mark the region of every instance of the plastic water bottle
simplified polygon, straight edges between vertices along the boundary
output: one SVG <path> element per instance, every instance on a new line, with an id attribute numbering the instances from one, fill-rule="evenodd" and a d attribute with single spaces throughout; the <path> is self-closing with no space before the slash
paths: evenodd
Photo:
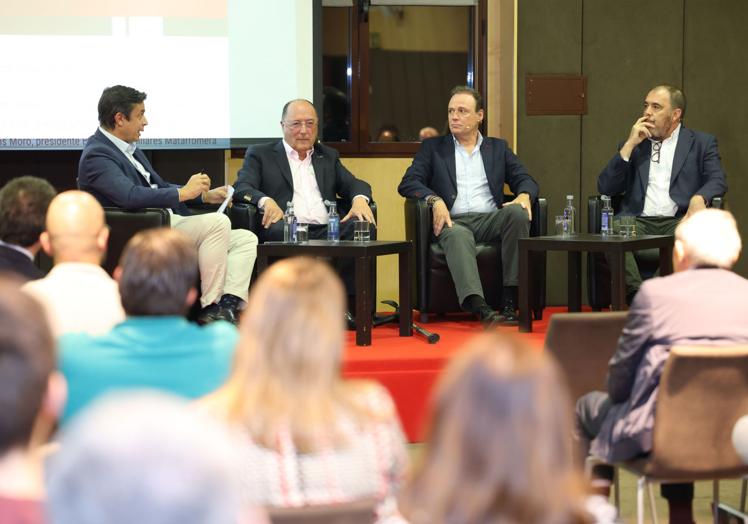
<path id="1" fill-rule="evenodd" d="M 283 228 L 284 234 L 284 243 L 297 243 L 296 232 L 297 220 L 294 211 L 294 207 L 293 202 L 287 202 L 287 206 L 286 210 L 284 214 L 284 224 Z"/>
<path id="2" fill-rule="evenodd" d="M 601 232 L 602 236 L 608 236 L 613 234 L 613 222 L 614 212 L 611 203 L 611 197 L 602 194 L 601 199 L 603 206 L 601 210 L 601 218 L 600 222 L 601 226 Z"/>
<path id="3" fill-rule="evenodd" d="M 327 241 L 339 242 L 340 236 L 340 217 L 336 209 L 336 202 L 329 202 L 328 224 L 327 227 Z"/>
<path id="4" fill-rule="evenodd" d="M 567 197 L 567 203 L 563 210 L 563 214 L 565 221 L 565 226 L 568 230 L 564 232 L 565 234 L 572 235 L 576 234 L 576 210 L 574 204 L 574 195 L 570 193 Z"/>

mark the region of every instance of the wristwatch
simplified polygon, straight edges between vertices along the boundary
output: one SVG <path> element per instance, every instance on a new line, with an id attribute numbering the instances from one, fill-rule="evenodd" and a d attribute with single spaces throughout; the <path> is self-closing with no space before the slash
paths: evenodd
<path id="1" fill-rule="evenodd" d="M 434 206 L 436 202 L 444 200 L 442 198 L 437 195 L 433 194 L 426 198 L 426 202 L 429 207 L 433 207 Z"/>

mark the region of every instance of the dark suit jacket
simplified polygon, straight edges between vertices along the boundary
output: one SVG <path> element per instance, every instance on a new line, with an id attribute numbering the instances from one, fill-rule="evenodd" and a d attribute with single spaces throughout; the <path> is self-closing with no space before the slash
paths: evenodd
<path id="1" fill-rule="evenodd" d="M 43 277 L 43 274 L 24 253 L 18 251 L 7 246 L 0 245 L 0 272 L 7 271 L 12 273 L 20 277 L 24 280 L 35 280 Z"/>
<path id="2" fill-rule="evenodd" d="M 411 165 L 407 170 L 398 188 L 399 193 L 404 197 L 421 199 L 437 193 L 451 210 L 457 195 L 455 148 L 452 134 L 424 140 Z M 528 193 L 533 201 L 538 197 L 538 186 L 504 140 L 485 136 L 480 149 L 489 186 L 498 207 L 503 204 L 503 187 L 506 182 L 515 195 L 524 192 Z"/>
<path id="3" fill-rule="evenodd" d="M 675 152 L 670 184 L 670 196 L 678 207 L 676 216 L 683 216 L 687 210 L 690 198 L 696 194 L 701 195 L 709 202 L 716 196 L 724 195 L 727 190 L 725 174 L 722 168 L 716 140 L 714 136 L 681 126 Z M 598 190 L 601 194 L 613 196 L 621 194 L 622 198 L 618 211 L 622 214 L 638 216 L 642 214 L 648 182 L 650 164 L 651 144 L 650 140 L 644 140 L 634 149 L 628 162 L 624 161 L 618 152 L 610 161 L 600 175 L 598 181 Z"/>
<path id="4" fill-rule="evenodd" d="M 104 207 L 117 207 L 127 209 L 138 209 L 147 207 L 170 208 L 177 214 L 187 216 L 191 214 L 183 202 L 179 202 L 178 190 L 180 186 L 166 182 L 157 174 L 143 152 L 138 149 L 134 151 L 134 156 L 150 174 L 152 184 L 156 184 L 158 188 L 151 188 L 129 159 L 98 129 L 87 141 L 81 156 L 78 172 L 78 188 L 94 195 Z"/>
<path id="5" fill-rule="evenodd" d="M 672 345 L 728 345 L 748 342 L 748 324 L 745 319 L 748 308 L 748 280 L 728 270 L 711 268 L 689 270 L 645 281 L 634 299 L 616 351 L 609 364 L 607 387 L 612 405 L 592 446 L 592 454 L 613 462 L 629 459 L 643 453 L 651 451 L 656 398 L 661 374 Z"/>
<path id="6" fill-rule="evenodd" d="M 289 163 L 283 142 L 281 140 L 264 144 L 251 146 L 247 150 L 242 168 L 239 171 L 235 187 L 234 201 L 257 204 L 262 197 L 271 197 L 285 212 L 286 204 L 293 199 L 293 182 Z M 355 196 L 362 195 L 372 200 L 371 188 L 369 184 L 356 178 L 341 164 L 338 151 L 318 143 L 314 147 L 312 162 L 315 175 L 323 200 L 336 201 L 337 194 L 349 204 Z"/>

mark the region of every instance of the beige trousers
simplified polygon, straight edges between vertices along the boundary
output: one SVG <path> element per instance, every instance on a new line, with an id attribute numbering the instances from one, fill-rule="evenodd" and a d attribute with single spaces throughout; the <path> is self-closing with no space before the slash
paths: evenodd
<path id="1" fill-rule="evenodd" d="M 198 257 L 201 282 L 201 306 L 205 307 L 216 302 L 225 294 L 231 294 L 247 301 L 250 278 L 256 260 L 258 239 L 252 232 L 242 229 L 231 229 L 231 223 L 226 215 L 215 213 L 207 213 L 187 217 L 176 215 L 171 215 L 171 226 L 183 232 L 195 241 L 198 249 Z"/>

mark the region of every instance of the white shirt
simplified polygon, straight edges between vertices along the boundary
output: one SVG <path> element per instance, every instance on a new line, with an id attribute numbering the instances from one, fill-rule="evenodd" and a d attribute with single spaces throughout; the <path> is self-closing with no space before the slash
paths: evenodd
<path id="1" fill-rule="evenodd" d="M 157 184 L 152 184 L 150 178 L 150 174 L 138 160 L 133 156 L 136 149 L 136 144 L 124 141 L 112 134 L 102 127 L 98 128 L 128 159 L 137 170 L 145 179 L 152 188 L 157 188 Z"/>
<path id="2" fill-rule="evenodd" d="M 670 136 L 661 142 L 659 157 L 659 162 L 655 162 L 650 156 L 649 176 L 642 216 L 675 216 L 678 206 L 669 195 L 674 157 L 681 125 L 679 124 Z"/>
<path id="3" fill-rule="evenodd" d="M 497 206 L 489 186 L 480 150 L 483 140 L 482 134 L 478 132 L 478 140 L 472 152 L 468 152 L 453 135 L 455 150 L 455 160 L 457 191 L 457 196 L 449 213 L 453 216 L 468 213 L 486 213 L 496 210 Z"/>
<path id="4" fill-rule="evenodd" d="M 106 333 L 116 324 L 126 319 L 122 306 L 117 283 L 97 264 L 68 262 L 55 265 L 46 277 L 26 283 L 22 289 L 35 298 L 44 306 L 54 336 L 57 337 L 64 333 L 83 332 L 93 335 L 101 335 Z"/>
<path id="5" fill-rule="evenodd" d="M 299 223 L 328 224 L 328 211 L 324 203 L 316 178 L 312 161 L 314 149 L 309 150 L 304 160 L 300 160 L 298 152 L 291 147 L 284 139 L 283 144 L 288 159 L 293 181 L 293 196 L 294 212 Z"/>

